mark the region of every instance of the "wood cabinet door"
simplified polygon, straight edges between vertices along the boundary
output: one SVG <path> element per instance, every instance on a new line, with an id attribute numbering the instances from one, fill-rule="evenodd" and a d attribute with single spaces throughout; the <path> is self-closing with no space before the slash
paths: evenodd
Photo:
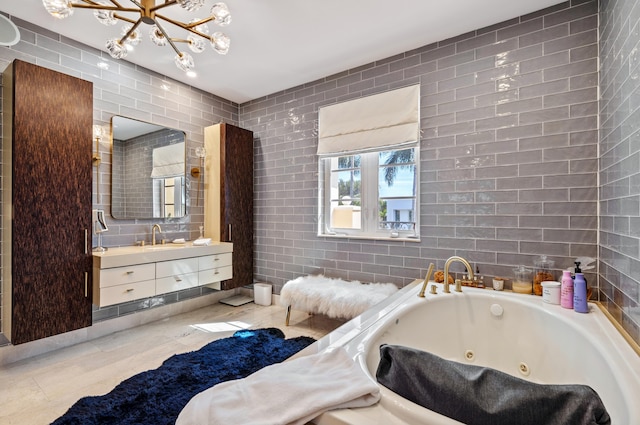
<path id="1" fill-rule="evenodd" d="M 12 343 L 18 344 L 91 325 L 91 248 L 90 243 L 92 192 L 92 165 L 91 161 L 93 108 L 93 83 L 21 61 L 14 61 L 13 82 L 12 225 Z"/>
<path id="2" fill-rule="evenodd" d="M 253 227 L 253 132 L 228 124 L 221 124 L 220 128 L 221 134 L 220 152 L 221 164 L 221 213 L 220 222 L 221 240 L 233 242 L 233 279 L 222 282 L 222 289 L 231 289 L 253 283 L 253 254 L 254 250 Z"/>

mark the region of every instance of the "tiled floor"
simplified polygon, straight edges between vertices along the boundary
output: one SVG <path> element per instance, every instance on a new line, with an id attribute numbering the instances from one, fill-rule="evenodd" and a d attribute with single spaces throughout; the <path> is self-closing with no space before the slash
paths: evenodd
<path id="1" fill-rule="evenodd" d="M 339 326 L 344 322 L 320 316 L 310 316 L 302 312 L 292 312 L 290 327 L 284 327 L 285 310 L 278 305 L 262 306 L 251 303 L 239 307 L 217 304 L 127 330 L 122 331 L 87 342 L 0 367 L 0 423 L 4 425 L 32 425 L 49 424 L 63 413 L 79 398 L 89 395 L 100 395 L 108 392 L 121 381 L 139 372 L 156 368 L 167 358 L 174 354 L 196 350 L 212 340 L 229 336 L 236 330 L 245 327 L 254 328 L 277 327 L 283 330 L 288 338 L 303 335 L 318 339 Z"/>

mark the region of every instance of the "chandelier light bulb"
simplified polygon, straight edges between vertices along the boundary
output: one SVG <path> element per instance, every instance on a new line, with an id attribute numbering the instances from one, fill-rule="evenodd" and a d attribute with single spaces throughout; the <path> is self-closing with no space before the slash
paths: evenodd
<path id="1" fill-rule="evenodd" d="M 136 28 L 124 41 L 124 43 L 132 46 L 136 46 L 140 43 L 141 39 L 141 35 L 140 30 Z M 132 26 L 131 25 L 127 25 L 123 27 L 121 32 L 122 36 L 124 36 L 130 31 Z"/>
<path id="2" fill-rule="evenodd" d="M 119 39 L 115 38 L 109 39 L 106 43 L 106 48 L 109 54 L 115 59 L 122 59 L 127 55 L 128 51 L 126 47 L 122 44 L 121 44 Z"/>
<path id="3" fill-rule="evenodd" d="M 193 11 L 197 10 L 204 5 L 204 0 L 177 0 L 177 2 L 180 6 L 189 11 Z"/>
<path id="4" fill-rule="evenodd" d="M 220 2 L 213 5 L 211 11 L 211 15 L 215 20 L 218 25 L 225 26 L 231 24 L 231 16 L 228 7 L 225 3 Z"/>
<path id="5" fill-rule="evenodd" d="M 187 39 L 188 39 L 188 43 L 190 50 L 194 52 L 195 53 L 200 53 L 205 50 L 206 46 L 206 44 L 204 40 L 200 37 L 190 34 Z"/>
<path id="6" fill-rule="evenodd" d="M 73 15 L 74 11 L 72 7 L 71 0 L 42 0 L 45 8 L 53 17 L 60 19 L 66 18 Z"/>
<path id="7" fill-rule="evenodd" d="M 186 72 L 192 69 L 195 65 L 192 56 L 185 52 L 181 52 L 175 56 L 174 61 L 177 67 L 182 71 Z"/>
<path id="8" fill-rule="evenodd" d="M 208 26 L 207 23 L 202 23 L 204 24 L 197 25 L 193 27 L 194 30 L 204 34 L 209 34 L 210 31 Z M 199 21 L 201 20 L 196 18 L 189 21 L 189 24 L 192 24 Z"/>
<path id="9" fill-rule="evenodd" d="M 157 26 L 158 25 L 153 25 L 151 28 L 149 35 L 151 40 L 155 45 L 160 46 L 165 46 L 167 43 L 167 39 Z"/>
<path id="10" fill-rule="evenodd" d="M 102 24 L 107 26 L 111 26 L 117 24 L 119 20 L 115 16 L 115 12 L 112 10 L 95 10 L 93 13 L 97 20 Z M 109 6 L 103 2 L 100 2 L 100 5 Z"/>
<path id="11" fill-rule="evenodd" d="M 225 56 L 228 52 L 230 47 L 230 38 L 221 32 L 216 32 L 211 36 L 210 40 L 212 48 L 218 53 Z"/>

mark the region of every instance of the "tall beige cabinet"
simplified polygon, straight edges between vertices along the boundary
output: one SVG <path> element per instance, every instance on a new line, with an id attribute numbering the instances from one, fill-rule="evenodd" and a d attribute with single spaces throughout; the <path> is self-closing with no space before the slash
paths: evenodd
<path id="1" fill-rule="evenodd" d="M 90 244 L 92 193 L 91 151 L 93 112 L 93 86 L 90 82 L 16 59 L 3 74 L 3 162 L 2 166 L 3 196 L 2 260 L 3 270 L 3 332 L 14 345 L 89 326 L 92 322 L 91 283 L 92 262 Z"/>
<path id="2" fill-rule="evenodd" d="M 225 123 L 221 123 L 205 128 L 205 171 L 204 176 L 205 236 L 217 241 L 233 242 L 233 278 L 221 283 L 220 289 L 225 290 L 248 285 L 253 283 L 253 254 L 254 250 L 253 235 L 253 132 Z"/>

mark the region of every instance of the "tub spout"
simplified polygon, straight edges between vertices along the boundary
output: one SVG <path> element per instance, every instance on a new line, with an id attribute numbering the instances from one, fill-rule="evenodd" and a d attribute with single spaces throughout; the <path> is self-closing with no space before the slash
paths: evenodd
<path id="1" fill-rule="evenodd" d="M 469 262 L 463 258 L 458 256 L 452 256 L 446 260 L 444 268 L 444 293 L 450 293 L 449 286 L 449 268 L 451 263 L 455 261 L 461 262 L 466 268 L 468 272 L 470 280 L 473 278 L 473 271 L 471 266 Z M 461 284 L 457 280 L 455 290 L 457 292 L 462 292 Z"/>
<path id="2" fill-rule="evenodd" d="M 427 274 L 426 275 L 423 284 L 422 288 L 418 296 L 424 298 L 427 285 L 432 273 L 434 268 L 434 264 L 430 263 Z"/>

